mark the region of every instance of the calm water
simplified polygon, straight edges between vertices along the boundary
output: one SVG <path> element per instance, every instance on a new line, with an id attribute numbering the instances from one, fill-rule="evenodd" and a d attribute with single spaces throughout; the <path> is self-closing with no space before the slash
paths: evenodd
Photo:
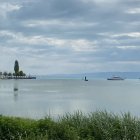
<path id="1" fill-rule="evenodd" d="M 87 82 L 80 80 L 64 80 L 56 79 L 58 80 L 50 79 L 48 80 L 0 80 L 0 114 L 14 116 L 18 116 L 35 118 L 39 118 L 44 117 L 47 113 L 55 117 L 56 116 L 65 114 L 67 112 L 73 112 L 79 110 L 83 112 L 87 113 L 98 110 L 105 110 L 110 111 L 116 113 L 126 112 L 130 112 L 134 115 L 140 116 L 140 79 L 132 80 L 117 81 L 97 80 L 90 80 Z"/>

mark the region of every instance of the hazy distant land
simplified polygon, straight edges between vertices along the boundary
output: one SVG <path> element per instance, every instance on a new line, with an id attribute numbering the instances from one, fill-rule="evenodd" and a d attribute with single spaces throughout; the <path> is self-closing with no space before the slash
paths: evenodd
<path id="1" fill-rule="evenodd" d="M 90 73 L 74 74 L 51 74 L 39 76 L 37 77 L 42 79 L 43 77 L 44 79 L 48 78 L 52 78 L 56 79 L 54 78 L 58 79 L 56 78 L 61 79 L 61 78 L 68 79 L 66 78 L 70 79 L 68 78 L 72 79 L 70 78 L 75 79 L 81 79 L 85 77 L 83 76 L 87 76 L 88 79 L 99 79 L 97 78 L 101 79 L 99 78 L 103 79 L 107 79 L 109 77 L 114 76 L 118 76 L 122 77 L 126 79 L 139 79 L 140 77 L 140 72 L 92 72 L 94 73 Z"/>

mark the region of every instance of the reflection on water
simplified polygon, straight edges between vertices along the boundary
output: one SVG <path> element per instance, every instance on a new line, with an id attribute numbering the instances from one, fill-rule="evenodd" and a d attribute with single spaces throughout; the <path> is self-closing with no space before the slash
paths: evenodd
<path id="1" fill-rule="evenodd" d="M 139 108 L 140 108 L 140 104 L 139 100 L 140 96 L 139 92 L 140 90 L 140 81 L 138 80 L 111 81 L 103 80 L 90 80 L 86 82 L 82 80 L 53 80 L 0 80 L 0 114 L 18 116 L 37 118 L 41 118 L 47 114 L 49 114 L 53 116 L 62 115 L 67 112 L 73 112 L 79 110 L 84 111 L 82 112 L 88 113 L 99 109 L 104 110 L 112 111 L 115 113 L 125 112 L 129 111 L 135 115 L 140 115 Z"/>
<path id="2" fill-rule="evenodd" d="M 17 80 L 14 80 L 13 90 L 14 94 L 14 101 L 17 101 L 18 99 L 18 92 L 19 88 L 18 84 L 19 84 Z"/>

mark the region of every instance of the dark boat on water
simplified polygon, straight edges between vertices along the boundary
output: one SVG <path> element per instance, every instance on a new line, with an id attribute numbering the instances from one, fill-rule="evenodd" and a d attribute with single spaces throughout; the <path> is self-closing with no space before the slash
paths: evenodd
<path id="1" fill-rule="evenodd" d="M 125 79 L 118 76 L 114 76 L 110 78 L 107 78 L 107 80 L 123 80 Z"/>
<path id="2" fill-rule="evenodd" d="M 88 79 L 86 77 L 86 75 L 84 81 L 88 81 Z"/>

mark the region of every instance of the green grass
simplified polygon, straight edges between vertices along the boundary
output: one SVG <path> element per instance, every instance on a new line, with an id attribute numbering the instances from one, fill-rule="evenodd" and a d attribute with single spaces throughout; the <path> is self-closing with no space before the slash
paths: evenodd
<path id="1" fill-rule="evenodd" d="M 38 120 L 28 119 L 13 117 L 0 116 L 0 140 L 140 140 L 140 119 L 132 116 L 131 117 L 130 113 L 126 113 L 119 116 L 112 113 L 105 112 L 99 111 L 92 113 L 85 115 L 81 112 L 77 112 L 73 114 L 65 114 L 64 116 L 60 117 L 56 120 L 54 120 L 50 117 L 47 117 L 43 119 Z"/>

